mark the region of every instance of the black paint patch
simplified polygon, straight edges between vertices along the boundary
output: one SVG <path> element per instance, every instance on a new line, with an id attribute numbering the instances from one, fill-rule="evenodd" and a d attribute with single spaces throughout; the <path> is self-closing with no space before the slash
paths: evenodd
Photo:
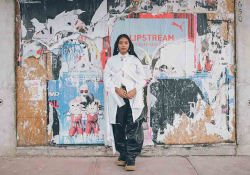
<path id="1" fill-rule="evenodd" d="M 205 98 L 200 89 L 195 82 L 189 79 L 161 79 L 150 85 L 150 90 L 151 94 L 155 96 L 157 100 L 154 106 L 150 110 L 150 124 L 152 128 L 153 132 L 153 141 L 156 142 L 158 130 L 160 129 L 160 133 L 163 134 L 167 124 L 173 125 L 174 117 L 175 113 L 180 115 L 185 114 L 187 117 L 192 118 L 194 117 L 194 113 L 190 109 L 190 105 L 195 105 L 198 100 L 197 95 L 199 94 L 203 100 Z M 191 106 L 194 107 L 196 106 Z"/>
<path id="2" fill-rule="evenodd" d="M 61 63 L 61 54 L 57 55 L 56 55 L 52 53 L 52 76 L 53 80 L 57 80 L 59 78 L 61 67 L 62 66 Z"/>
<path id="3" fill-rule="evenodd" d="M 57 111 L 54 107 L 53 109 L 53 125 L 52 123 L 53 136 L 59 135 L 59 132 L 60 128 L 58 127 L 60 127 L 58 115 Z"/>
<path id="4" fill-rule="evenodd" d="M 59 119 L 57 109 L 56 111 L 55 107 L 53 107 L 53 111 L 50 111 L 49 103 L 51 102 L 48 102 L 47 107 L 48 114 L 51 112 L 53 112 L 53 121 L 52 125 L 53 137 L 57 135 L 59 135 L 60 127 Z M 47 125 L 51 124 L 50 123 L 49 118 L 49 114 L 47 117 Z"/>
<path id="5" fill-rule="evenodd" d="M 199 36 L 200 36 L 204 35 L 208 33 L 208 27 L 207 18 L 207 14 L 197 14 L 197 31 Z"/>

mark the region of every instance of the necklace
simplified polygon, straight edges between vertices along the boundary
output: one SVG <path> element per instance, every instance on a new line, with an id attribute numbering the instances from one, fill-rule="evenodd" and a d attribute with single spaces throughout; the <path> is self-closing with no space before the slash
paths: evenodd
<path id="1" fill-rule="evenodd" d="M 125 56 L 121 56 L 121 61 L 125 60 L 123 59 L 126 58 Z"/>

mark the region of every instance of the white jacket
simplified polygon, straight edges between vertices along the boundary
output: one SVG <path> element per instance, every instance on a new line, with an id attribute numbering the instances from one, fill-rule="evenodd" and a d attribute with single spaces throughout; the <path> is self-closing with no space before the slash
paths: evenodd
<path id="1" fill-rule="evenodd" d="M 122 83 L 124 86 L 125 84 L 127 92 L 128 92 L 136 88 L 136 94 L 134 98 L 130 99 L 130 105 L 132 110 L 133 120 L 134 122 L 141 114 L 142 110 L 144 106 L 143 99 L 143 88 L 146 83 L 145 78 L 146 78 L 144 70 L 142 64 L 139 59 L 132 55 L 126 54 L 123 62 L 121 58 L 124 55 L 119 54 L 109 58 L 106 64 L 104 72 L 104 84 L 107 96 L 106 109 L 107 137 L 107 141 L 114 141 L 112 129 L 111 124 L 116 124 L 116 119 L 117 107 L 120 107 L 126 104 L 124 101 L 115 91 L 115 87 L 120 88 Z"/>

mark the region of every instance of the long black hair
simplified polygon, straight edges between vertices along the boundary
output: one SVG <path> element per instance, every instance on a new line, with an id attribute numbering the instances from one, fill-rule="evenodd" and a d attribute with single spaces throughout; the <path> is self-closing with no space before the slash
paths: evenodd
<path id="1" fill-rule="evenodd" d="M 119 42 L 122 37 L 126 38 L 129 42 L 129 47 L 128 52 L 130 55 L 134 55 L 136 57 L 140 60 L 138 56 L 137 55 L 134 50 L 134 46 L 130 39 L 128 35 L 124 34 L 120 34 L 122 35 L 119 35 L 115 43 L 114 47 L 113 56 L 117 55 L 119 53 L 118 46 Z"/>

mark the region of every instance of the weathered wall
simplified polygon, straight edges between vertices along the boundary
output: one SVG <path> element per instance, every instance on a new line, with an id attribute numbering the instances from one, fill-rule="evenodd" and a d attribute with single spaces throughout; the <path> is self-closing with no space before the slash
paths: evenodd
<path id="1" fill-rule="evenodd" d="M 246 0 L 237 0 L 236 5 L 236 50 L 237 68 L 236 95 L 237 102 L 236 100 L 237 114 L 237 140 L 238 148 L 237 155 L 250 155 L 250 116 L 250 83 L 249 85 L 250 77 L 250 61 L 249 57 L 250 53 L 249 47 L 250 47 L 249 33 L 250 29 L 250 23 L 249 21 L 250 15 L 249 13 L 250 1 Z"/>
<path id="2" fill-rule="evenodd" d="M 235 96 L 234 47 L 234 1 L 226 0 L 203 0 L 181 1 L 151 0 L 85 1 L 64 1 L 60 4 L 50 1 L 36 1 L 20 0 L 19 36 L 20 36 L 18 64 L 17 71 L 17 116 L 18 146 L 33 146 L 53 144 L 104 144 L 105 120 L 108 114 L 103 111 L 105 103 L 102 74 L 106 61 L 112 54 L 114 41 L 118 35 L 124 32 L 128 34 L 136 47 L 136 52 L 144 66 L 148 81 L 148 85 L 145 89 L 145 109 L 143 114 L 149 119 L 144 124 L 145 145 L 162 144 L 186 144 L 235 142 Z M 91 133 L 85 130 L 88 124 L 86 116 L 90 114 L 96 114 L 100 131 Z M 73 115 L 78 116 L 77 120 L 82 121 L 76 124 L 81 130 L 76 134 L 71 129 L 75 119 Z M 95 103 L 95 111 L 89 111 L 91 98 Z"/>
<path id="3" fill-rule="evenodd" d="M 0 68 L 1 77 L 0 90 L 0 99 L 3 99 L 4 104 L 0 106 L 0 120 L 1 118 L 0 127 L 0 134 L 1 138 L 0 145 L 0 156 L 7 156 L 15 155 L 16 145 L 15 101 L 15 77 L 14 79 L 15 71 L 14 72 L 15 66 L 13 58 L 14 56 L 14 23 L 15 19 L 14 15 L 14 3 L 7 0 L 3 0 L 0 7 L 1 13 L 0 20 L 1 24 L 6 24 L 0 26 L 1 39 L 0 56 L 1 61 Z M 237 69 L 236 97 L 237 119 L 236 123 L 237 135 L 237 142 L 238 146 L 237 151 L 237 155 L 250 155 L 250 141 L 249 136 L 250 132 L 249 127 L 250 129 L 249 111 L 249 89 L 248 85 L 249 75 L 249 63 L 248 59 L 249 51 L 249 42 L 247 38 L 249 30 L 248 14 L 248 10 L 250 6 L 250 2 L 246 0 L 237 0 L 236 5 L 236 47 Z M 230 155 L 234 155 L 235 153 L 233 149 L 218 145 L 218 146 L 211 149 L 208 147 L 200 149 L 197 148 L 198 152 L 190 153 L 190 148 L 186 150 L 186 154 L 181 151 L 184 149 L 169 148 L 164 150 L 169 150 L 168 155 L 206 155 L 227 155 L 230 149 Z M 65 149 L 61 150 L 49 151 L 42 152 L 46 149 L 38 149 L 39 154 L 30 148 L 24 151 L 30 150 L 29 154 L 20 153 L 23 149 L 19 149 L 20 155 L 31 155 L 31 152 L 36 153 L 33 155 L 50 155 L 53 153 L 60 156 L 65 154 L 70 156 L 81 155 L 82 152 L 86 152 L 86 150 L 80 150 L 70 154 Z M 39 145 L 43 145 L 46 141 L 42 140 L 39 144 L 39 138 L 34 140 L 30 139 L 29 135 L 24 133 L 22 140 L 25 146 L 33 141 Z M 229 10 L 225 10 L 230 14 L 234 13 L 233 2 L 228 0 L 223 5 Z M 222 18 L 226 18 L 227 14 L 222 11 L 222 13 L 214 14 L 209 14 L 209 19 L 211 15 L 214 19 Z M 51 80 L 50 68 L 46 68 L 47 78 Z M 34 113 L 30 109 L 28 116 L 32 118 Z M 37 132 L 42 125 L 43 124 L 38 124 Z M 37 60 L 30 59 L 35 65 Z M 103 155 L 104 149 L 97 155 Z M 156 155 L 164 155 L 164 152 L 160 152 Z M 93 154 L 92 148 L 88 156 Z M 223 32 L 223 36 L 227 33 Z M 234 35 L 230 38 L 233 39 Z M 24 108 L 27 105 L 23 105 Z M 77 150 L 78 148 L 73 149 Z"/>
<path id="4" fill-rule="evenodd" d="M 15 64 L 14 60 L 15 44 L 14 36 L 15 30 L 15 5 L 13 1 L 7 0 L 2 0 L 0 3 L 0 9 L 1 13 L 0 18 L 0 37 L 1 41 L 0 46 L 0 77 L 1 75 L 0 82 L 0 139 L 0 156 L 14 156 L 16 151 L 16 115 L 15 92 Z"/>

